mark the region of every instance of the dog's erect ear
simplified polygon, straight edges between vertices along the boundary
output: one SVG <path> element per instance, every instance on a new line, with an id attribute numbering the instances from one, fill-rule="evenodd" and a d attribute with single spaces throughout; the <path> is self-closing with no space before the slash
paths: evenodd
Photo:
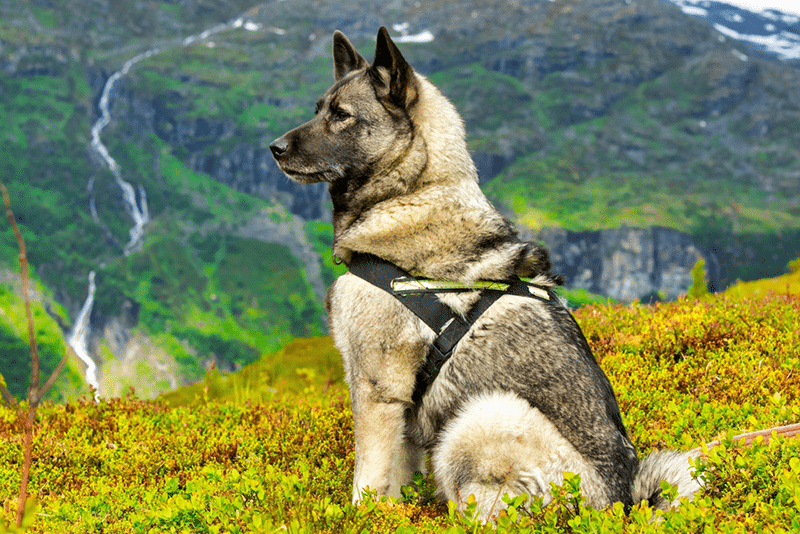
<path id="1" fill-rule="evenodd" d="M 417 88 L 413 69 L 406 61 L 397 47 L 391 39 L 386 28 L 381 26 L 378 33 L 374 61 L 369 69 L 377 89 L 379 96 L 388 98 L 392 103 L 403 108 L 407 108 L 417 99 Z"/>
<path id="2" fill-rule="evenodd" d="M 333 34 L 334 81 L 337 81 L 352 71 L 368 66 L 367 62 L 356 50 L 344 34 L 337 30 Z"/>

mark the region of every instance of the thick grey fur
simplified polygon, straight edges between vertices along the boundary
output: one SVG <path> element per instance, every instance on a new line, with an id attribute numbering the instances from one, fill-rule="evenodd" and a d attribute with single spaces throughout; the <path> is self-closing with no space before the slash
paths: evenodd
<path id="1" fill-rule="evenodd" d="M 562 482 L 564 471 L 580 474 L 587 503 L 599 508 L 618 501 L 628 507 L 645 498 L 662 507 L 670 504 L 657 500 L 661 478 L 680 485 L 680 495 L 690 496 L 699 487 L 690 474 L 688 457 L 679 453 L 660 453 L 640 462 L 626 431 L 610 382 L 597 363 L 577 323 L 557 298 L 548 302 L 506 294 L 487 310 L 458 344 L 419 406 L 412 402 L 415 376 L 436 334 L 393 297 L 352 274 L 344 274 L 331 286 L 326 301 L 334 343 L 343 356 L 352 402 L 356 442 L 353 500 L 358 501 L 366 488 L 396 498 L 429 453 L 441 495 L 462 504 L 473 494 L 485 519 L 502 509 L 502 493 L 530 493 L 549 499 L 550 484 Z M 300 182 L 329 182 L 334 211 L 334 254 L 346 262 L 354 252 L 372 253 L 405 269 L 432 278 L 462 281 L 502 280 L 519 274 L 553 286 L 547 250 L 519 239 L 514 226 L 497 211 L 478 188 L 477 174 L 466 144 L 463 120 L 438 89 L 410 67 L 384 28 L 380 28 L 373 64 L 367 62 L 341 32 L 334 33 L 334 84 L 319 100 L 316 117 L 270 144 L 276 160 L 287 175 Z M 478 296 L 476 292 L 439 295 L 457 313 L 466 314 Z"/>

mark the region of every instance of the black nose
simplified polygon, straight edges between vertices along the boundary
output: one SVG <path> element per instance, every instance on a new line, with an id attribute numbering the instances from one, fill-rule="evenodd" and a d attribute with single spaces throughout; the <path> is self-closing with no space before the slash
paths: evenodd
<path id="1" fill-rule="evenodd" d="M 289 147 L 289 143 L 284 137 L 280 137 L 272 142 L 269 146 L 272 152 L 274 157 L 277 159 L 284 155 L 288 151 Z"/>

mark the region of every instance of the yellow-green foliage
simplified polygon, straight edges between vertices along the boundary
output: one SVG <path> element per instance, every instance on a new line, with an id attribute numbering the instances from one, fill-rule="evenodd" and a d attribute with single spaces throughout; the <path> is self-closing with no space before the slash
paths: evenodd
<path id="1" fill-rule="evenodd" d="M 757 299 L 737 299 L 725 295 L 699 301 L 683 300 L 665 304 L 581 308 L 576 315 L 597 357 L 613 384 L 627 425 L 636 444 L 645 450 L 654 447 L 689 447 L 732 430 L 746 431 L 800 421 L 800 298 L 796 295 L 772 295 Z"/>
<path id="2" fill-rule="evenodd" d="M 627 517 L 619 505 L 599 511 L 582 506 L 579 477 L 567 476 L 563 485 L 553 488 L 554 502 L 544 509 L 537 500 L 526 510 L 522 498 L 509 500 L 510 508 L 489 526 L 472 519 L 474 507 L 463 514 L 434 501 L 432 482 L 420 476 L 402 491 L 406 501 L 394 504 L 369 499 L 357 508 L 349 504 L 354 455 L 352 421 L 347 390 L 334 370 L 331 381 L 323 379 L 329 341 L 320 338 L 297 342 L 246 381 L 253 388 L 261 380 L 275 391 L 262 402 L 213 402 L 214 389 L 195 391 L 188 406 L 168 406 L 163 400 L 151 402 L 131 398 L 41 406 L 35 439 L 32 485 L 39 501 L 38 516 L 29 515 L 30 532 L 453 532 L 798 532 L 800 521 L 800 441 L 779 438 L 745 447 L 730 440 L 734 433 L 800 421 L 800 296 L 773 294 L 756 300 L 720 296 L 648 306 L 587 306 L 575 313 L 600 363 L 614 385 L 632 439 L 643 453 L 658 447 L 691 448 L 721 436 L 724 442 L 696 465 L 698 474 L 707 484 L 694 500 L 651 521 L 653 511 L 645 505 L 636 506 Z M 21 422 L 13 410 L 0 406 L 0 525 L 14 517 L 19 476 Z M 231 377 L 218 379 L 222 385 L 237 382 Z M 313 351 L 321 351 L 323 358 L 314 362 Z M 303 360 L 291 368 L 294 354 Z"/>
<path id="3" fill-rule="evenodd" d="M 203 381 L 196 385 L 184 387 L 163 395 L 162 398 L 167 404 L 176 405 L 213 401 L 226 401 L 239 403 L 268 401 L 280 395 L 293 394 L 309 394 L 319 390 L 324 390 L 335 384 L 342 385 L 344 373 L 340 356 L 334 347 L 330 336 L 305 339 L 295 339 L 275 354 L 246 366 L 239 372 L 228 375 L 222 375 L 215 370 L 208 371 Z"/>
<path id="4" fill-rule="evenodd" d="M 724 292 L 727 294 L 741 297 L 750 296 L 760 296 L 768 294 L 770 292 L 800 294 L 800 258 L 790 261 L 787 266 L 788 274 L 773 278 L 744 282 L 740 281 L 729 288 Z"/>
<path id="5" fill-rule="evenodd" d="M 703 258 L 698 259 L 691 272 L 693 282 L 688 289 L 688 296 L 693 299 L 698 299 L 703 298 L 708 295 L 707 284 L 705 278 L 705 262 Z"/>

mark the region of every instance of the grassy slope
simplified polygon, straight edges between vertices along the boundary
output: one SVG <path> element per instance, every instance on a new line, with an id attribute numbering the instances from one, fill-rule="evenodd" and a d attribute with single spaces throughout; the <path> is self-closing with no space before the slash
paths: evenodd
<path id="1" fill-rule="evenodd" d="M 744 282 L 741 281 L 726 289 L 725 294 L 738 297 L 757 297 L 766 295 L 770 293 L 782 294 L 800 294 L 800 268 L 793 272 L 774 278 Z M 800 260 L 795 260 L 799 264 Z"/>
<path id="2" fill-rule="evenodd" d="M 23 300 L 17 295 L 12 284 L 0 284 L 0 337 L 2 377 L 12 395 L 19 399 L 25 398 L 30 384 L 30 346 L 28 342 L 28 325 L 24 310 Z M 33 318 L 36 325 L 35 333 L 40 361 L 41 383 L 47 380 L 66 352 L 66 345 L 58 322 L 48 314 L 41 301 L 34 300 L 31 304 Z M 48 394 L 48 399 L 55 401 L 68 399 L 75 400 L 82 389 L 82 366 L 79 361 L 69 358 L 54 387 Z M 63 308 L 52 304 L 52 298 L 49 298 L 51 312 L 63 320 L 66 314 Z M 41 291 L 45 288 L 40 284 L 34 283 L 34 291 Z"/>
<path id="3" fill-rule="evenodd" d="M 32 482 L 40 502 L 40 514 L 33 519 L 32 532 L 130 531 L 265 532 L 287 529 L 292 532 L 399 531 L 435 532 L 449 527 L 453 533 L 490 531 L 434 502 L 429 480 L 407 490 L 408 504 L 371 503 L 355 508 L 348 504 L 353 465 L 353 436 L 347 391 L 341 383 L 341 369 L 325 338 L 294 342 L 282 353 L 241 373 L 242 382 L 210 376 L 205 390 L 185 390 L 183 401 L 173 394 L 169 400 L 191 404 L 177 407 L 130 398 L 42 407 Z M 660 448 L 689 448 L 732 433 L 800 421 L 800 336 L 800 298 L 775 294 L 755 299 L 724 296 L 649 306 L 589 306 L 575 314 L 599 361 L 613 383 L 631 436 L 641 453 Z M 576 497 L 575 480 L 556 489 L 556 504 L 542 510 L 534 504 L 531 514 L 520 512 L 517 526 L 502 517 L 496 528 L 502 532 L 608 531 L 619 532 L 750 532 L 757 528 L 772 532 L 787 532 L 800 526 L 800 441 L 775 440 L 743 449 L 728 439 L 697 466 L 706 486 L 694 501 L 652 523 L 647 507 L 638 507 L 626 518 L 619 508 L 599 511 L 569 507 Z M 12 495 L 19 476 L 19 421 L 11 410 L 0 407 L 0 495 Z M 13 515 L 13 503 L 0 512 L 0 523 Z M 289 363 L 297 355 L 302 362 Z"/>
<path id="4" fill-rule="evenodd" d="M 239 372 L 223 375 L 215 370 L 209 371 L 202 382 L 191 386 L 183 387 L 159 397 L 170 406 L 190 405 L 196 402 L 208 401 L 223 402 L 271 402 L 287 395 L 298 395 L 333 385 L 342 385 L 344 374 L 340 355 L 333 346 L 330 337 L 315 337 L 317 338 L 294 339 L 279 351 L 245 367 Z"/>
<path id="5" fill-rule="evenodd" d="M 300 265 L 287 247 L 234 237 L 237 225 L 265 213 L 274 221 L 289 221 L 291 215 L 281 206 L 234 191 L 203 174 L 189 171 L 180 146 L 172 146 L 136 127 L 114 121 L 102 134 L 127 180 L 146 189 L 153 222 L 149 225 L 144 250 L 124 259 L 121 254 L 131 224 L 121 205 L 119 190 L 108 170 L 93 163 L 87 149 L 95 96 L 87 81 L 88 66 L 102 64 L 111 69 L 147 46 L 148 38 L 175 38 L 175 28 L 164 33 L 165 24 L 154 24 L 154 13 L 180 28 L 178 35 L 196 33 L 246 6 L 246 2 L 230 2 L 223 8 L 202 0 L 190 11 L 166 2 L 149 8 L 114 6 L 105 10 L 91 4 L 57 2 L 56 11 L 33 8 L 44 28 L 60 27 L 64 32 L 39 31 L 15 24 L 0 24 L 0 39 L 21 58 L 17 67 L 27 75 L 13 76 L 0 71 L 0 86 L 7 97 L 0 104 L 0 119 L 6 125 L 0 135 L 0 174 L 10 190 L 13 206 L 28 246 L 30 263 L 45 285 L 76 307 L 85 299 L 87 272 L 97 270 L 96 311 L 105 318 L 119 315 L 122 306 L 133 301 L 135 312 L 133 335 L 143 337 L 177 361 L 183 380 L 197 380 L 211 359 L 224 369 L 238 368 L 278 349 L 294 337 L 325 333 L 322 307 Z M 252 63 L 270 55 L 261 36 L 241 30 L 224 33 L 231 45 L 212 50 L 202 44 L 166 52 L 138 65 L 124 81 L 145 97 L 169 93 L 186 101 L 181 117 L 232 120 L 243 134 L 258 137 L 265 127 L 284 129 L 300 121 L 298 108 L 288 110 L 260 101 L 261 94 L 290 96 L 309 84 L 308 71 L 295 62 L 296 75 L 285 78 L 285 88 Z M 17 246 L 9 229 L 0 226 L 0 262 L 14 267 Z M 316 249 L 330 241 L 330 223 L 308 224 L 308 239 Z M 0 363 L 4 369 L 13 367 L 10 354 L 25 342 L 10 329 Z M 99 222 L 89 216 L 88 180 L 93 180 Z M 329 283 L 336 272 L 330 261 L 323 261 L 322 276 Z M 321 77 L 314 72 L 315 84 L 307 90 L 322 91 Z M 21 307 L 8 307 L 7 312 L 19 320 Z M 102 357 L 114 359 L 106 343 L 101 346 Z M 116 106 L 111 112 L 116 118 L 129 111 Z M 163 383 L 151 389 L 139 391 L 145 395 L 156 394 Z M 325 61 L 325 85 L 331 70 Z M 212 148 L 231 148 L 218 141 Z M 37 46 L 44 46 L 42 53 L 30 52 Z M 58 48 L 72 43 L 75 50 Z M 112 49 L 122 43 L 133 46 Z M 123 382 L 115 390 L 126 390 Z"/>
<path id="6" fill-rule="evenodd" d="M 796 228 L 800 223 L 800 212 L 792 202 L 779 199 L 772 200 L 747 180 L 727 174 L 726 164 L 735 156 L 718 136 L 709 136 L 700 128 L 691 108 L 703 93 L 683 79 L 688 76 L 680 70 L 667 72 L 651 82 L 646 83 L 614 103 L 605 115 L 564 129 L 557 115 L 575 96 L 565 89 L 565 81 L 559 73 L 548 76 L 527 100 L 524 88 L 518 87 L 507 95 L 500 91 L 499 99 L 519 101 L 524 113 L 532 114 L 551 135 L 547 154 L 532 153 L 520 159 L 487 186 L 487 193 L 502 200 L 518 213 L 521 222 L 532 227 L 555 226 L 576 230 L 630 226 L 665 226 L 703 236 L 714 230 L 744 234 Z M 765 150 L 754 155 L 740 154 L 743 163 L 763 172 L 793 168 L 798 162 L 788 153 L 782 158 Z M 503 88 L 513 86 L 514 78 L 476 68 L 471 83 L 492 82 Z M 689 170 L 674 164 L 688 155 L 698 159 Z M 470 79 L 448 84 L 444 75 L 439 74 L 445 86 L 458 94 L 458 84 L 469 84 Z M 662 111 L 677 102 L 685 102 L 683 112 L 671 114 Z"/>

